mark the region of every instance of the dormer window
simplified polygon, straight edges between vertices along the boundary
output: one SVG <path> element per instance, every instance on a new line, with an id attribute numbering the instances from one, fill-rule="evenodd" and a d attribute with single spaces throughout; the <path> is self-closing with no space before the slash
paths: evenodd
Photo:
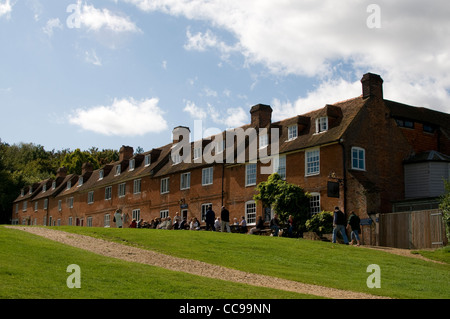
<path id="1" fill-rule="evenodd" d="M 151 157 L 150 155 L 146 155 L 145 158 L 145 166 L 149 166 L 151 163 Z"/>
<path id="2" fill-rule="evenodd" d="M 179 153 L 172 155 L 172 160 L 174 165 L 181 163 L 181 157 Z"/>
<path id="3" fill-rule="evenodd" d="M 216 154 L 221 153 L 224 151 L 225 147 L 225 140 L 223 140 L 219 139 L 216 143 Z"/>
<path id="4" fill-rule="evenodd" d="M 47 186 L 45 183 L 43 186 L 43 192 L 46 192 L 47 188 Z"/>
<path id="5" fill-rule="evenodd" d="M 99 171 L 99 180 L 102 180 L 104 177 L 104 170 L 103 169 Z"/>
<path id="6" fill-rule="evenodd" d="M 30 186 L 29 193 L 30 194 L 32 194 L 32 188 Z"/>
<path id="7" fill-rule="evenodd" d="M 52 189 L 54 190 L 56 187 L 56 181 L 53 181 L 52 184 Z"/>
<path id="8" fill-rule="evenodd" d="M 316 133 L 319 133 L 324 132 L 328 130 L 328 117 L 321 117 L 317 119 L 316 120 Z"/>
<path id="9" fill-rule="evenodd" d="M 69 181 L 68 180 L 66 189 L 70 189 L 71 187 L 71 181 Z"/>
<path id="10" fill-rule="evenodd" d="M 21 195 L 23 198 L 24 194 L 24 189 L 22 189 L 21 191 Z"/>
<path id="11" fill-rule="evenodd" d="M 288 127 L 288 139 L 289 141 L 297 138 L 298 134 L 298 132 L 297 125 L 293 125 Z"/>
<path id="12" fill-rule="evenodd" d="M 79 177 L 78 183 L 78 187 L 82 186 L 83 184 L 83 177 L 81 177 L 83 176 Z"/>
<path id="13" fill-rule="evenodd" d="M 135 168 L 135 159 L 131 159 L 129 163 L 129 171 L 133 171 Z"/>
<path id="14" fill-rule="evenodd" d="M 119 165 L 118 164 L 115 168 L 115 176 L 117 176 L 121 174 L 121 166 Z"/>
<path id="15" fill-rule="evenodd" d="M 259 135 L 259 147 L 260 149 L 268 146 L 268 140 L 269 142 L 268 135 L 266 134 L 262 134 L 264 135 Z"/>
<path id="16" fill-rule="evenodd" d="M 202 154 L 202 148 L 200 147 L 196 148 L 194 148 L 194 159 L 196 159 L 201 158 Z"/>

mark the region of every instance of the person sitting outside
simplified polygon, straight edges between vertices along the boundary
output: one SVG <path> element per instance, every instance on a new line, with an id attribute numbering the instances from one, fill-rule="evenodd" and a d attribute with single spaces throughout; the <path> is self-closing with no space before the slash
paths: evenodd
<path id="1" fill-rule="evenodd" d="M 278 234 L 280 229 L 278 215 L 276 214 L 273 215 L 275 216 L 271 219 L 270 224 L 270 228 L 274 231 L 273 236 L 278 237 Z"/>
<path id="2" fill-rule="evenodd" d="M 245 219 L 245 216 L 242 216 L 242 218 L 240 224 L 239 223 L 240 228 L 240 232 L 243 233 L 247 233 L 247 223 Z"/>
<path id="3" fill-rule="evenodd" d="M 258 216 L 258 220 L 255 227 L 251 228 L 248 234 L 255 234 L 259 233 L 263 228 L 264 230 L 264 221 L 262 217 L 263 216 Z"/>

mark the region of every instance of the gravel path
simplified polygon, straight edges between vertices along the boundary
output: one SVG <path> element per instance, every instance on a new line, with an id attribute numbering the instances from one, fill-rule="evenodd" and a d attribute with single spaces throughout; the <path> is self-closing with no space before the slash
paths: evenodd
<path id="1" fill-rule="evenodd" d="M 35 234 L 64 244 L 80 248 L 101 255 L 120 259 L 132 262 L 136 262 L 150 265 L 172 270 L 210 278 L 276 289 L 337 299 L 385 299 L 385 297 L 376 296 L 368 294 L 337 289 L 313 285 L 262 275 L 249 273 L 199 261 L 170 256 L 148 250 L 137 248 L 82 235 L 74 234 L 52 229 L 39 227 L 5 226 L 6 227 L 20 230 Z"/>

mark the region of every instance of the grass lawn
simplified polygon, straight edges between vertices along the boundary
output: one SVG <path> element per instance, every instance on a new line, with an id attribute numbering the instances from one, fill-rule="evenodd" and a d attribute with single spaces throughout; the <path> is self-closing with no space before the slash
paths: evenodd
<path id="1" fill-rule="evenodd" d="M 9 229 L 0 226 L 0 299 L 132 299 L 188 299 L 277 299 L 317 298 L 312 296 L 256 287 L 201 277 L 167 270 L 155 267 L 108 258 L 48 240 L 22 231 Z M 68 289 L 66 281 L 71 274 L 66 271 L 69 264 L 78 264 L 81 269 L 81 289 Z"/>
<path id="2" fill-rule="evenodd" d="M 172 231 L 145 229 L 116 229 L 61 226 L 53 228 L 66 231 L 93 236 L 156 251 L 174 256 L 194 259 L 235 269 L 313 284 L 397 298 L 450 298 L 450 264 L 443 265 L 369 249 L 307 240 L 210 232 Z M 217 282 L 211 284 L 212 280 L 171 272 L 153 267 L 117 261 L 51 242 L 22 232 L 0 228 L 0 258 L 1 270 L 0 277 L 3 283 L 5 275 L 3 269 L 10 267 L 20 270 L 23 266 L 23 275 L 43 278 L 59 276 L 60 289 L 64 291 L 53 294 L 51 298 L 73 298 L 80 293 L 66 287 L 65 282 L 68 275 L 65 270 L 68 264 L 75 263 L 86 269 L 82 282 L 89 276 L 89 295 L 81 298 L 122 298 L 124 293 L 131 298 L 180 298 L 261 298 L 302 298 L 306 296 L 285 293 L 269 289 L 266 297 L 255 297 L 254 292 L 249 293 L 253 288 L 245 285 L 229 284 L 230 290 L 225 289 L 223 285 L 216 292 L 212 292 L 212 287 L 218 287 Z M 380 265 L 381 272 L 381 288 L 368 288 L 366 282 L 371 273 L 367 273 L 367 267 L 372 264 Z M 32 255 L 39 254 L 33 258 L 35 265 L 30 265 L 26 251 Z M 116 286 L 127 285 L 128 280 L 132 283 L 118 293 Z M 48 279 L 49 292 L 53 291 L 51 284 L 56 279 Z M 47 255 L 53 256 L 53 262 L 46 262 Z M 5 288 L 0 287 L 0 297 L 5 295 Z M 15 249 L 3 249 L 5 245 Z M 106 291 L 99 291 L 100 287 L 104 287 Z M 260 294 L 262 288 L 255 288 Z M 13 280 L 6 292 L 10 291 Z M 39 285 L 41 292 L 45 286 Z M 7 230 L 9 235 L 2 235 Z M 5 263 L 5 257 L 10 260 Z M 186 280 L 179 280 L 184 276 Z M 136 292 L 129 292 L 135 288 Z"/>

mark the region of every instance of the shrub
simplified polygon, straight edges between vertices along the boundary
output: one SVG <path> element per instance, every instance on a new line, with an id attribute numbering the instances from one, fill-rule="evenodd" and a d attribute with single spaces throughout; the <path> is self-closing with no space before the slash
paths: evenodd
<path id="1" fill-rule="evenodd" d="M 320 235 L 327 233 L 331 233 L 333 229 L 333 213 L 328 211 L 323 211 L 321 212 L 316 214 L 306 221 L 306 227 L 308 231 L 317 233 Z"/>

